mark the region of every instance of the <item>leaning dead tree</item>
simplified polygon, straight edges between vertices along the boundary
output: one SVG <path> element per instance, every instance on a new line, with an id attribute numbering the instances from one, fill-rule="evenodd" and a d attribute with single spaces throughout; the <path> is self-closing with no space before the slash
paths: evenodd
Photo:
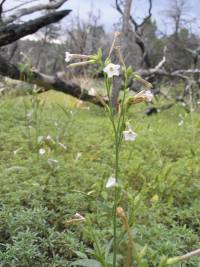
<path id="1" fill-rule="evenodd" d="M 38 2 L 36 1 L 29 1 L 23 2 L 16 6 L 8 10 L 4 10 L 4 6 L 7 0 L 2 0 L 0 3 L 0 48 L 13 43 L 30 34 L 37 32 L 41 28 L 57 22 L 69 15 L 71 10 L 66 9 L 58 10 L 61 6 L 69 0 L 56 0 L 41 4 L 42 3 L 38 3 L 31 5 L 26 5 L 27 3 Z M 33 68 L 21 70 L 19 65 L 15 65 L 10 62 L 10 58 L 6 58 L 0 50 L 0 75 L 12 78 L 13 79 L 19 80 L 40 86 L 41 86 L 46 90 L 52 89 L 66 93 L 80 99 L 92 102 L 99 105 L 103 104 L 94 96 L 89 95 L 86 90 L 82 90 L 78 85 L 66 82 L 61 76 L 57 74 L 51 75 L 47 75 Z M 22 22 L 24 16 L 35 14 L 37 11 L 40 15 L 33 19 L 27 20 Z M 44 11 L 51 11 L 44 15 Z"/>

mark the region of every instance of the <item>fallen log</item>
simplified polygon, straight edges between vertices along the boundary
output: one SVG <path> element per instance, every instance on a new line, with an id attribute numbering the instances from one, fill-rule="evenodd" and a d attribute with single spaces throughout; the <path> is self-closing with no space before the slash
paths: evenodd
<path id="1" fill-rule="evenodd" d="M 54 75 L 49 75 L 42 73 L 37 70 L 32 69 L 28 69 L 21 71 L 19 67 L 18 66 L 11 63 L 1 55 L 0 56 L 0 74 L 3 76 L 9 77 L 9 78 L 26 82 L 37 85 L 42 87 L 47 91 L 53 89 L 57 91 L 65 93 L 84 101 L 87 101 L 100 106 L 103 106 L 103 99 L 102 97 L 90 95 L 87 90 L 83 90 L 80 86 L 74 83 L 70 83 L 65 81 L 56 74 Z"/>

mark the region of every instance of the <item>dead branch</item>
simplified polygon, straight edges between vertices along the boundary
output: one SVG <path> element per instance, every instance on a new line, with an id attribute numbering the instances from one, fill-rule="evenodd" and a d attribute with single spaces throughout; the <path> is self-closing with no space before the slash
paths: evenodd
<path id="1" fill-rule="evenodd" d="M 194 256 L 199 256 L 200 254 L 200 249 L 196 249 L 198 250 L 195 250 L 191 252 L 185 254 L 181 256 L 180 257 L 181 260 L 187 260 Z"/>
<path id="2" fill-rule="evenodd" d="M 11 62 L 0 55 L 0 74 L 4 76 L 6 76 L 12 79 L 20 80 L 31 84 L 35 84 L 42 87 L 47 91 L 51 89 L 68 94 L 81 100 L 87 101 L 95 104 L 101 106 L 103 106 L 103 101 L 104 100 L 99 97 L 94 96 L 87 94 L 89 93 L 85 90 L 81 90 L 80 86 L 76 84 L 72 83 L 67 83 L 63 80 L 60 78 L 58 74 L 52 75 L 54 76 L 48 75 L 47 75 L 36 70 L 33 70 L 29 69 L 24 71 L 20 71 L 19 67 L 11 63 L 9 63 Z"/>
<path id="3" fill-rule="evenodd" d="M 8 24 L 13 22 L 22 17 L 23 16 L 35 13 L 36 12 L 46 10 L 53 10 L 57 9 L 63 5 L 64 3 L 68 1 L 69 0 L 55 0 L 53 1 L 52 1 L 47 4 L 40 4 L 33 6 L 17 10 L 14 14 L 5 18 L 4 19 L 4 23 Z"/>
<path id="4" fill-rule="evenodd" d="M 7 13 L 17 9 L 30 3 L 32 3 L 37 1 L 39 0 L 28 0 L 30 1 L 26 1 L 25 3 L 20 3 L 20 4 L 8 9 L 2 11 L 4 12 L 1 13 Z M 5 1 L 7 0 L 3 0 Z"/>
<path id="5" fill-rule="evenodd" d="M 2 18 L 3 8 L 3 4 L 4 4 L 6 0 L 2 0 L 0 4 L 0 20 L 2 23 Z"/>
<path id="6" fill-rule="evenodd" d="M 22 24 L 10 24 L 0 27 L 0 46 L 3 46 L 11 43 L 27 35 L 34 33 L 41 28 L 48 25 L 52 23 L 54 23 L 60 20 L 66 16 L 72 11 L 70 10 L 64 10 L 60 11 L 55 11 L 52 13 L 47 14 L 33 20 L 31 20 Z"/>
<path id="7" fill-rule="evenodd" d="M 166 61 L 166 55 L 167 47 L 165 46 L 163 50 L 163 57 L 161 61 L 155 66 L 155 69 L 161 69 L 165 63 Z"/>

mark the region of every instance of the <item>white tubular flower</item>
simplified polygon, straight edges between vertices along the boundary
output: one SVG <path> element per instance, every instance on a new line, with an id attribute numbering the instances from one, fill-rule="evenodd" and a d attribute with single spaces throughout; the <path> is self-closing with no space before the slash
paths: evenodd
<path id="1" fill-rule="evenodd" d="M 74 218 L 82 220 L 86 220 L 85 219 L 80 213 L 75 213 Z"/>
<path id="2" fill-rule="evenodd" d="M 49 163 L 57 164 L 58 162 L 59 161 L 51 158 L 49 158 L 48 160 L 48 164 Z"/>
<path id="3" fill-rule="evenodd" d="M 67 52 L 65 52 L 65 62 L 68 62 L 66 63 L 70 62 L 73 56 L 71 53 Z"/>
<path id="4" fill-rule="evenodd" d="M 112 78 L 114 76 L 119 76 L 120 72 L 120 65 L 117 65 L 110 63 L 102 70 L 109 76 L 107 77 Z"/>
<path id="5" fill-rule="evenodd" d="M 46 151 L 44 150 L 46 149 L 40 148 L 38 152 L 40 154 L 38 155 L 42 155 L 41 156 L 45 154 Z"/>
<path id="6" fill-rule="evenodd" d="M 50 158 L 47 160 L 47 161 L 50 167 L 54 169 L 57 169 L 58 167 L 58 160 Z"/>
<path id="7" fill-rule="evenodd" d="M 178 126 L 182 126 L 184 122 L 182 119 L 178 124 Z"/>
<path id="8" fill-rule="evenodd" d="M 27 113 L 27 117 L 30 118 L 33 114 L 33 112 L 35 111 L 31 110 Z"/>
<path id="9" fill-rule="evenodd" d="M 82 153 L 80 152 L 78 152 L 76 156 L 75 161 L 77 161 L 82 157 Z"/>
<path id="10" fill-rule="evenodd" d="M 106 188 L 111 188 L 115 186 L 116 186 L 116 178 L 112 176 L 110 178 L 109 176 L 107 183 L 106 184 Z"/>
<path id="11" fill-rule="evenodd" d="M 123 131 L 123 134 L 125 141 L 135 141 L 135 140 L 137 137 L 137 133 L 134 132 L 134 130 L 133 132 L 131 128 L 127 129 L 129 130 Z"/>

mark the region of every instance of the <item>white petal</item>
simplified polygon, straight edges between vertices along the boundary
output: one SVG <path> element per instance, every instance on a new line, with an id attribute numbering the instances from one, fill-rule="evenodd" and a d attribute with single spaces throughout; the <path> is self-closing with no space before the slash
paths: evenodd
<path id="1" fill-rule="evenodd" d="M 41 148 L 39 150 L 39 154 L 42 155 L 46 154 L 45 153 L 45 149 Z"/>
<path id="2" fill-rule="evenodd" d="M 153 98 L 153 95 L 151 91 L 150 90 L 146 90 L 148 91 L 145 91 L 144 96 L 145 94 L 146 100 L 147 102 L 151 102 Z"/>
<path id="3" fill-rule="evenodd" d="M 82 157 L 82 153 L 78 152 L 75 159 L 77 161 Z"/>
<path id="4" fill-rule="evenodd" d="M 77 219 L 80 219 L 85 220 L 85 218 L 79 213 L 75 213 L 74 217 Z"/>
<path id="5" fill-rule="evenodd" d="M 47 161 L 51 168 L 55 168 L 54 169 L 58 167 L 58 160 L 56 160 L 51 158 L 47 160 Z"/>
<path id="6" fill-rule="evenodd" d="M 184 122 L 182 119 L 178 124 L 178 126 L 182 126 Z"/>
<path id="7" fill-rule="evenodd" d="M 49 158 L 51 159 L 48 159 L 48 163 L 49 162 L 57 164 L 58 162 L 58 160 L 53 159 Z"/>
<path id="8" fill-rule="evenodd" d="M 108 75 L 109 79 L 110 78 L 114 76 L 119 76 L 119 73 L 120 65 L 117 65 L 110 63 L 102 70 Z"/>
<path id="9" fill-rule="evenodd" d="M 106 184 L 106 188 L 110 188 L 116 186 L 116 178 L 111 176 L 111 178 L 110 176 Z"/>
<path id="10" fill-rule="evenodd" d="M 27 113 L 27 117 L 31 117 L 32 116 L 34 111 L 32 110 Z"/>
<path id="11" fill-rule="evenodd" d="M 123 133 L 125 141 L 135 141 L 135 140 L 137 137 L 137 133 L 133 132 L 130 128 L 128 131 L 123 131 Z"/>
<path id="12" fill-rule="evenodd" d="M 65 150 L 67 150 L 67 146 L 59 142 L 58 143 L 60 147 L 61 147 Z"/>

